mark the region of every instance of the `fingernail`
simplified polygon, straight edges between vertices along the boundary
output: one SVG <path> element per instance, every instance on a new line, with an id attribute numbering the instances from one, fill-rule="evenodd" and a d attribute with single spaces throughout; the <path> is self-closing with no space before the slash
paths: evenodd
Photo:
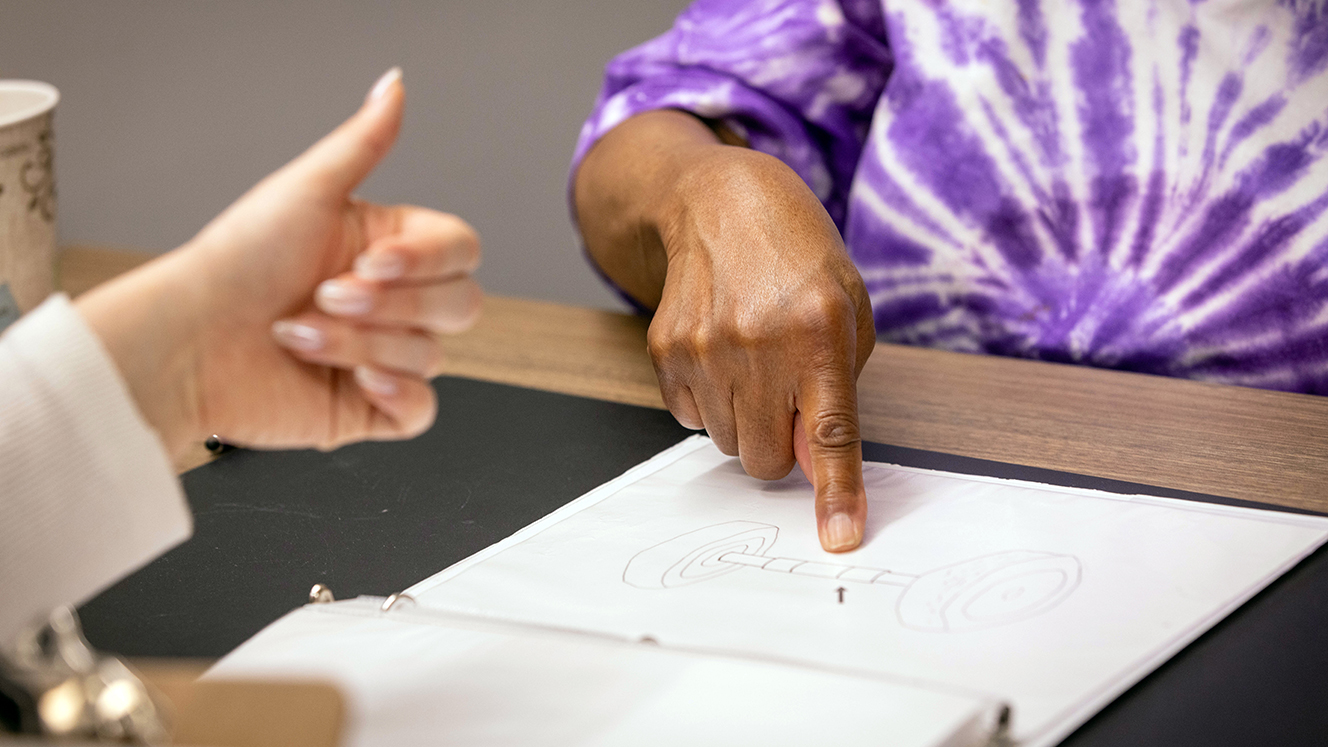
<path id="1" fill-rule="evenodd" d="M 359 286 L 335 280 L 328 280 L 319 285 L 316 294 L 316 302 L 319 308 L 329 314 L 348 316 L 359 316 L 368 313 L 372 306 L 372 298 L 367 290 Z"/>
<path id="2" fill-rule="evenodd" d="M 402 79 L 403 73 L 402 68 L 398 66 L 394 66 L 379 78 L 373 86 L 366 99 L 366 103 L 375 101 L 383 96 L 392 85 L 394 83 Z"/>
<path id="3" fill-rule="evenodd" d="M 353 373 L 355 379 L 360 386 L 372 393 L 382 396 L 394 396 L 398 390 L 397 382 L 388 375 L 366 366 L 356 366 Z"/>
<path id="4" fill-rule="evenodd" d="M 405 271 L 405 263 L 402 257 L 394 253 L 382 251 L 358 255 L 353 266 L 356 274 L 365 279 L 378 281 L 395 279 L 401 277 Z"/>
<path id="5" fill-rule="evenodd" d="M 857 546 L 860 541 L 859 533 L 851 517 L 844 513 L 836 513 L 828 519 L 823 530 L 823 544 L 826 549 L 833 552 L 849 550 Z"/>
<path id="6" fill-rule="evenodd" d="M 271 330 L 273 336 L 280 345 L 293 350 L 305 352 L 314 352 L 322 349 L 326 343 L 326 337 L 322 330 L 309 325 L 285 320 L 281 320 L 273 323 Z"/>

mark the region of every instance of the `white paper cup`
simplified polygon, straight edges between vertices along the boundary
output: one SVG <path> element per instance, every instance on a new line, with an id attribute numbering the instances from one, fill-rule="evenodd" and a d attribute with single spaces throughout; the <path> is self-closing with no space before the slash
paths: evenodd
<path id="1" fill-rule="evenodd" d="M 40 303 L 55 289 L 56 229 L 56 206 L 53 161 L 53 113 L 59 98 L 58 90 L 48 84 L 34 81 L 0 80 L 0 329 Z"/>

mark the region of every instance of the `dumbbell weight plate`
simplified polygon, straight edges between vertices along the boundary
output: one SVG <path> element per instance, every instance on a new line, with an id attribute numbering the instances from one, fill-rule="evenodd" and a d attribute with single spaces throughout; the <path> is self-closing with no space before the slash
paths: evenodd
<path id="1" fill-rule="evenodd" d="M 771 525 L 746 521 L 732 521 L 693 531 L 663 542 L 639 553 L 631 559 L 623 574 L 624 582 L 641 589 L 658 589 L 678 587 L 706 580 L 744 568 L 739 564 L 720 562 L 718 558 L 727 553 L 761 554 L 772 547 L 778 535 L 778 528 Z"/>
<path id="2" fill-rule="evenodd" d="M 1070 595 L 1080 582 L 1082 571 L 1079 560 L 1075 556 L 1029 551 L 1010 551 L 972 559 L 923 574 L 902 593 L 896 605 L 897 618 L 904 627 L 931 632 L 973 630 L 1001 625 L 1029 618 L 1049 610 Z"/>

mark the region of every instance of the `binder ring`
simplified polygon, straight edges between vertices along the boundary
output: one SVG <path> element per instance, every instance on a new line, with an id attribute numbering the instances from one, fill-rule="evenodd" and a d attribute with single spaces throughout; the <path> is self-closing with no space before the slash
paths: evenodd
<path id="1" fill-rule="evenodd" d="M 329 603 L 336 600 L 331 589 L 323 584 L 317 582 L 311 589 L 308 596 L 308 604 L 316 604 Z"/>
<path id="2" fill-rule="evenodd" d="M 394 593 L 387 597 L 380 608 L 382 612 L 388 612 L 399 602 L 404 600 L 415 604 L 415 599 L 410 595 L 403 592 Z"/>

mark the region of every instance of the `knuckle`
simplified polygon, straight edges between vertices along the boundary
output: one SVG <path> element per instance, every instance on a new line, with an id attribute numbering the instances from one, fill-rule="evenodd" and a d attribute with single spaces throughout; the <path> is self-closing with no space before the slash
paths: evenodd
<path id="1" fill-rule="evenodd" d="M 659 324 L 652 324 L 647 331 L 647 349 L 651 357 L 657 364 L 662 366 L 678 362 L 686 355 L 685 341 L 680 338 L 671 327 Z"/>
<path id="2" fill-rule="evenodd" d="M 740 349 L 750 351 L 766 348 L 778 342 L 782 336 L 772 320 L 763 315 L 752 314 L 742 316 L 734 320 L 728 325 L 726 337 Z"/>
<path id="3" fill-rule="evenodd" d="M 439 243 L 431 247 L 430 270 L 445 274 L 470 274 L 479 268 L 481 256 L 481 246 L 479 234 L 470 224 L 454 214 L 439 213 L 434 231 Z"/>
<path id="4" fill-rule="evenodd" d="M 859 348 L 859 358 L 865 361 L 874 350 L 877 342 L 873 326 L 863 330 L 861 334 L 862 339 Z"/>
<path id="5" fill-rule="evenodd" d="M 731 457 L 739 456 L 739 450 L 736 438 L 715 432 L 707 432 L 712 440 L 722 453 Z"/>
<path id="6" fill-rule="evenodd" d="M 646 348 L 649 355 L 656 362 L 669 359 L 674 343 L 669 336 L 658 329 L 657 325 L 652 325 L 647 329 L 646 342 Z"/>
<path id="7" fill-rule="evenodd" d="M 693 430 L 699 430 L 703 428 L 703 423 L 693 414 L 687 409 L 674 401 L 668 409 L 678 423 L 684 427 Z"/>
<path id="8" fill-rule="evenodd" d="M 796 304 L 791 315 L 791 323 L 802 333 L 822 334 L 828 330 L 844 329 L 847 321 L 856 318 L 853 306 L 844 293 L 835 289 L 819 289 L 803 296 Z"/>
<path id="9" fill-rule="evenodd" d="M 704 323 L 695 326 L 686 337 L 686 347 L 696 359 L 705 359 L 714 355 L 722 347 L 721 336 L 712 324 Z"/>
<path id="10" fill-rule="evenodd" d="M 874 311 L 870 297 L 865 296 L 859 301 L 858 306 L 857 323 L 860 330 L 870 335 L 874 341 L 875 334 Z"/>
<path id="11" fill-rule="evenodd" d="M 822 449 L 837 450 L 849 450 L 860 446 L 860 437 L 859 426 L 855 414 L 847 410 L 829 410 L 819 413 L 808 435 L 809 442 Z"/>

